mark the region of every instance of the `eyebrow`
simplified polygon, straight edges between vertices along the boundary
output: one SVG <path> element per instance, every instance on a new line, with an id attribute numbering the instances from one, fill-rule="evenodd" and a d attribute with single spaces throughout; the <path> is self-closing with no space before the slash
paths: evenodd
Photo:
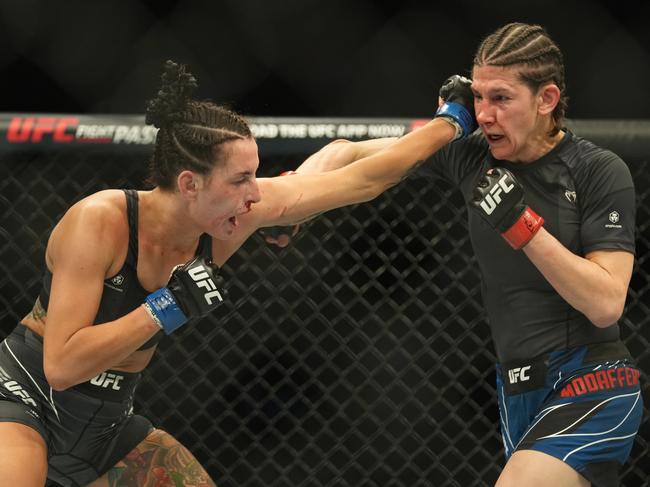
<path id="1" fill-rule="evenodd" d="M 512 91 L 510 88 L 502 87 L 498 87 L 494 88 L 489 88 L 486 90 L 488 95 L 489 94 L 508 93 Z M 472 91 L 476 93 L 480 93 L 477 89 L 472 86 Z"/>

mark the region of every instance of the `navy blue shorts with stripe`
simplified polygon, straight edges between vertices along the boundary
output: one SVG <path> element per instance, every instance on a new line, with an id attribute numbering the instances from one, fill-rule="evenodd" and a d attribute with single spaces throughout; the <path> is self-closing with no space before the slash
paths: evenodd
<path id="1" fill-rule="evenodd" d="M 557 458 L 568 464 L 591 482 L 594 487 L 609 487 L 619 485 L 618 472 L 629 456 L 642 419 L 643 405 L 639 382 L 640 371 L 632 365 L 628 352 L 620 341 L 581 347 L 566 351 L 551 353 L 533 360 L 504 363 L 497 368 L 497 384 L 503 441 L 507 459 L 517 450 L 536 450 Z"/>

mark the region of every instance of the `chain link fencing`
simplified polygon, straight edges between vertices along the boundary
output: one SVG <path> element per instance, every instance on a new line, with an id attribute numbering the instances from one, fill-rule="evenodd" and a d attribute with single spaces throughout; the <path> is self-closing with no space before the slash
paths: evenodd
<path id="1" fill-rule="evenodd" d="M 173 434 L 195 454 L 220 487 L 492 486 L 504 464 L 495 389 L 494 353 L 480 299 L 480 281 L 466 226 L 466 214 L 461 195 L 441 181 L 412 177 L 370 203 L 332 211 L 307 224 L 291 247 L 280 249 L 266 245 L 258 235 L 250 239 L 223 268 L 230 299 L 212 315 L 164 340 L 138 390 L 135 410 Z M 0 156 L 0 330 L 3 338 L 30 309 L 39 291 L 45 244 L 53 224 L 74 201 L 102 188 L 142 188 L 148 148 L 88 145 L 69 148 L 3 146 Z M 650 152 L 626 159 L 636 181 L 638 202 L 637 259 L 622 327 L 623 338 L 643 370 L 650 370 L 649 324 L 650 290 Z M 621 482 L 626 487 L 645 485 L 650 471 L 650 427 L 644 422 Z M 261 176 L 296 167 L 309 153 L 305 145 L 285 141 L 266 158 L 263 142 Z M 643 392 L 649 405 L 648 382 L 643 380 Z"/>

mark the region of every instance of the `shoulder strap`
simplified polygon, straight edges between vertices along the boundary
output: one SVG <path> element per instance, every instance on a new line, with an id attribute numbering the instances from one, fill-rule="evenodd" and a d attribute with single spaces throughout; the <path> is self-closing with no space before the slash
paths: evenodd
<path id="1" fill-rule="evenodd" d="M 138 258 L 138 194 L 136 190 L 130 189 L 123 189 L 126 196 L 127 208 L 127 214 L 129 229 L 129 243 L 126 261 L 131 266 L 136 267 Z"/>
<path id="2" fill-rule="evenodd" d="M 199 243 L 195 256 L 200 255 L 205 258 L 209 261 L 212 262 L 212 237 L 205 233 L 200 236 Z"/>

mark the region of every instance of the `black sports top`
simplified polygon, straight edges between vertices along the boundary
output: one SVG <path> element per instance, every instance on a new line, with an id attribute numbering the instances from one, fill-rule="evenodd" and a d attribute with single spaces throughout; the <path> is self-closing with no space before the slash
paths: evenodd
<path id="1" fill-rule="evenodd" d="M 149 293 L 141 285 L 137 277 L 138 243 L 138 193 L 134 190 L 124 190 L 127 203 L 127 214 L 129 229 L 129 240 L 127 257 L 120 271 L 114 276 L 104 280 L 104 289 L 98 311 L 93 324 L 104 323 L 115 320 L 131 312 L 143 303 L 145 298 Z M 46 270 L 39 298 L 44 310 L 48 307 L 52 276 L 51 272 Z M 211 237 L 204 233 L 200 238 L 196 254 L 211 260 L 212 256 L 211 247 Z M 164 335 L 161 330 L 137 350 L 143 350 L 156 345 Z"/>
<path id="2" fill-rule="evenodd" d="M 524 188 L 526 203 L 545 219 L 544 228 L 572 252 L 581 256 L 598 249 L 617 249 L 634 253 L 635 197 L 633 182 L 628 167 L 618 156 L 568 132 L 556 147 L 537 161 L 529 164 L 517 164 L 494 159 L 482 134 L 478 132 L 466 139 L 447 145 L 428 160 L 421 170 L 443 178 L 460 188 L 466 203 L 470 202 L 477 179 L 490 167 L 504 167 L 512 172 Z M 522 251 L 514 251 L 471 207 L 468 212 L 470 237 L 482 273 L 482 293 L 498 358 L 501 362 L 537 356 L 547 352 L 567 349 L 586 344 L 615 340 L 620 336 L 618 324 L 605 328 L 597 328 L 581 313 L 569 305 L 553 288 Z"/>

